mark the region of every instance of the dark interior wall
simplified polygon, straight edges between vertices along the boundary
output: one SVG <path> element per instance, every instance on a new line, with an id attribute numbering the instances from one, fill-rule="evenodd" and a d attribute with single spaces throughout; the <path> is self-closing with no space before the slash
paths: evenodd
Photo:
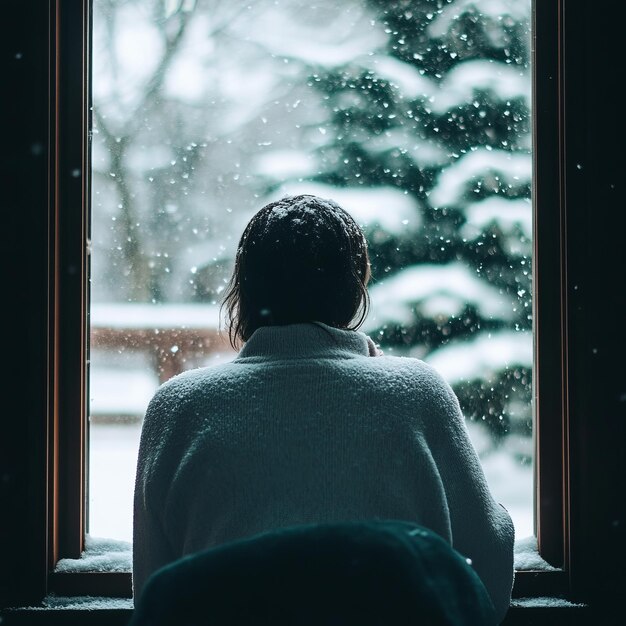
<path id="1" fill-rule="evenodd" d="M 28 564 L 46 561 L 44 517 L 45 501 L 41 496 L 46 487 L 41 480 L 46 461 L 45 444 L 45 419 L 47 406 L 48 216 L 48 169 L 49 131 L 48 108 L 48 2 L 12 0 L 2 6 L 1 110 L 2 116 L 0 205 L 3 218 L 1 233 L 2 267 L 2 408 L 0 420 L 0 602 L 28 588 L 36 596 L 44 587 L 44 580 Z"/>
<path id="2" fill-rule="evenodd" d="M 615 598 L 625 592 L 623 572 L 626 488 L 626 471 L 624 449 L 626 442 L 626 366 L 625 362 L 626 288 L 626 235 L 625 164 L 626 135 L 623 131 L 626 115 L 618 96 L 624 78 L 622 42 L 626 11 L 622 2 L 595 8 L 588 3 L 564 2 L 564 47 L 565 181 L 567 249 L 568 344 L 570 444 L 574 461 L 570 468 L 571 507 L 570 511 L 572 584 L 575 590 L 583 588 L 592 596 Z"/>

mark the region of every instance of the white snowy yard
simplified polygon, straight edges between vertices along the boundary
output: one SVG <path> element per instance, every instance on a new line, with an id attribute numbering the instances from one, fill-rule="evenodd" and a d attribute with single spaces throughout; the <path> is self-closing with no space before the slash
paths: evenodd
<path id="1" fill-rule="evenodd" d="M 141 424 L 98 424 L 90 428 L 89 532 L 93 536 L 132 541 L 132 507 L 135 469 Z"/>

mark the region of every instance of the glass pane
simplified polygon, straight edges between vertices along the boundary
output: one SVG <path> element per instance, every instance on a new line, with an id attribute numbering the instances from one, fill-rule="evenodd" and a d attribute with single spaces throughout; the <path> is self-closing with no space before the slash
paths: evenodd
<path id="1" fill-rule="evenodd" d="M 235 355 L 219 332 L 219 298 L 229 277 L 237 241 L 248 219 L 263 205 L 286 194 L 305 192 L 335 199 L 364 226 L 373 262 L 372 309 L 363 329 L 380 343 L 384 353 L 419 357 L 437 368 L 457 392 L 474 442 L 495 495 L 512 514 L 518 538 L 533 534 L 532 470 L 531 165 L 529 34 L 530 0 L 382 1 L 304 2 L 285 0 L 247 3 L 213 0 L 94 0 L 93 92 L 94 96 L 89 534 L 131 540 L 132 496 L 138 440 L 144 410 L 157 385 L 181 370 L 231 359 Z"/>

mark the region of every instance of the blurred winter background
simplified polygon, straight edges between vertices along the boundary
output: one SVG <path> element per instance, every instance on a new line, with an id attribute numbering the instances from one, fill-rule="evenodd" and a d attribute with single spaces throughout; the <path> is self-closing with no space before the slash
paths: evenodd
<path id="1" fill-rule="evenodd" d="M 531 377 L 532 369 L 531 268 L 530 0 L 318 0 L 312 3 L 288 0 L 95 0 L 93 40 L 93 181 L 90 388 L 89 534 L 130 541 L 132 533 L 132 494 L 141 417 L 157 384 L 180 370 L 229 359 L 234 355 L 218 332 L 220 298 L 231 271 L 237 240 L 249 218 L 264 204 L 285 194 L 312 193 L 336 200 L 365 227 L 372 258 L 371 312 L 363 329 L 389 354 L 416 356 L 434 365 L 456 390 L 494 495 L 513 515 L 518 538 L 533 534 Z"/>

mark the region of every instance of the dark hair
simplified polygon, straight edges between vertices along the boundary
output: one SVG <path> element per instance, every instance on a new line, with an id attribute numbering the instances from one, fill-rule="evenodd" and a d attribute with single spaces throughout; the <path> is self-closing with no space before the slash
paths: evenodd
<path id="1" fill-rule="evenodd" d="M 355 330 L 364 322 L 369 306 L 367 285 L 370 275 L 369 260 L 365 236 L 356 221 L 334 201 L 310 195 L 289 196 L 265 206 L 254 215 L 243 232 L 237 250 L 234 269 L 221 306 L 227 308 L 230 343 L 235 348 L 240 341 L 246 342 L 257 328 L 264 326 L 311 322 L 320 322 L 338 328 Z"/>

